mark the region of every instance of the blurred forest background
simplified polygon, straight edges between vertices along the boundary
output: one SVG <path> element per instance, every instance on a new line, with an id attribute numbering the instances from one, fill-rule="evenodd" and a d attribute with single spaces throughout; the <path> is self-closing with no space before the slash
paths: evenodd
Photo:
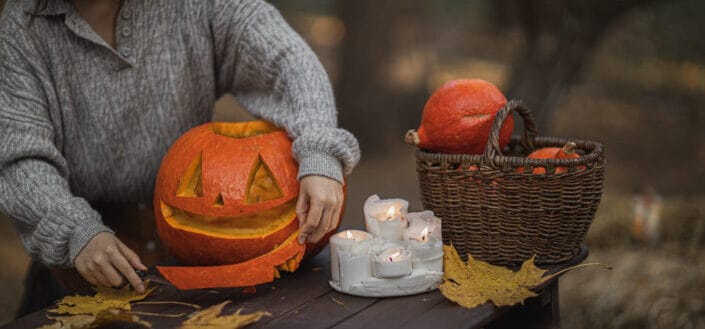
<path id="1" fill-rule="evenodd" d="M 564 328 L 705 328 L 705 128 L 705 1 L 696 0 L 622 0 L 618 1 L 562 0 L 279 0 L 273 1 L 292 26 L 307 40 L 327 68 L 336 92 L 341 126 L 351 130 L 361 142 L 364 157 L 349 181 L 348 204 L 343 226 L 362 226 L 361 203 L 374 192 L 384 197 L 398 196 L 410 200 L 414 209 L 421 209 L 412 148 L 402 142 L 405 130 L 417 127 L 426 98 L 443 82 L 455 78 L 481 78 L 497 84 L 509 99 L 521 99 L 535 111 L 541 134 L 592 139 L 606 144 L 608 164 L 604 198 L 587 240 L 591 253 L 589 260 L 614 265 L 614 270 L 584 269 L 569 273 L 561 280 L 562 318 Z M 4 261 L 0 279 L 0 323 L 11 319 L 21 293 L 21 282 L 29 262 L 10 224 L 0 219 L 0 260 Z M 230 97 L 218 102 L 216 120 L 240 120 L 250 117 Z"/>

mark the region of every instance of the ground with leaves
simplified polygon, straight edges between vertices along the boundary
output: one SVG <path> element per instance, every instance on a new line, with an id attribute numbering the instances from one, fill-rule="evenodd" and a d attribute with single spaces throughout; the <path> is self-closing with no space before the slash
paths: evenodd
<path id="1" fill-rule="evenodd" d="M 596 261 L 611 264 L 615 269 L 596 275 L 588 271 L 573 271 L 560 279 L 562 322 L 565 328 L 586 329 L 618 328 L 639 329 L 705 328 L 705 266 L 705 250 L 703 245 L 702 222 L 699 217 L 705 214 L 705 200 L 689 198 L 669 197 L 664 198 L 664 220 L 661 241 L 653 246 L 643 246 L 632 242 L 629 235 L 631 198 L 608 193 L 588 236 L 590 255 L 585 262 Z"/>

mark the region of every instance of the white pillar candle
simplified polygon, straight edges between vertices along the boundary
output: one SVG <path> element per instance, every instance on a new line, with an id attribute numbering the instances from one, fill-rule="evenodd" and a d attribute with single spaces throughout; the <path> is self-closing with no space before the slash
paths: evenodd
<path id="1" fill-rule="evenodd" d="M 405 215 L 408 221 L 408 227 L 404 232 L 403 236 L 405 241 L 412 240 L 422 240 L 422 235 L 426 235 L 428 239 L 434 238 L 442 241 L 442 233 L 441 220 L 435 216 L 433 212 L 427 209 L 426 211 L 409 213 Z"/>
<path id="2" fill-rule="evenodd" d="M 377 254 L 374 259 L 373 268 L 373 273 L 376 278 L 396 278 L 410 275 L 412 272 L 412 257 L 408 250 L 401 248 L 389 248 Z"/>
<path id="3" fill-rule="evenodd" d="M 339 255 L 340 271 L 340 286 L 343 291 L 349 291 L 351 286 L 356 283 L 360 283 L 370 278 L 372 274 L 371 271 L 371 258 L 369 253 L 358 255 L 353 255 L 346 251 L 340 251 Z"/>
<path id="4" fill-rule="evenodd" d="M 361 250 L 358 248 L 354 248 L 362 242 L 371 239 L 372 235 L 366 232 L 358 230 L 345 230 L 347 231 L 340 232 L 332 236 L 329 241 L 330 245 L 331 272 L 332 280 L 335 281 L 340 281 L 340 271 L 339 254 L 341 250 L 355 255 L 366 254 L 370 251 L 365 250 Z"/>
<path id="5" fill-rule="evenodd" d="M 408 209 L 408 201 L 401 199 L 380 199 L 378 195 L 371 195 L 365 202 L 363 208 L 367 230 L 375 236 L 382 238 L 389 241 L 401 241 L 403 237 L 403 233 L 408 224 L 404 215 Z"/>
<path id="6" fill-rule="evenodd" d="M 407 246 L 413 257 L 412 262 L 414 268 L 440 272 L 442 271 L 442 261 L 443 255 L 442 242 L 434 237 L 431 237 L 426 240 L 419 241 L 413 239 L 407 242 Z"/>
<path id="7" fill-rule="evenodd" d="M 424 211 L 422 212 L 408 213 L 406 217 L 409 221 L 409 225 L 404 234 L 404 239 L 413 256 L 413 264 L 414 268 L 424 269 L 428 270 L 442 272 L 442 259 L 443 253 L 441 235 L 441 222 L 439 218 L 435 217 L 432 211 Z"/>

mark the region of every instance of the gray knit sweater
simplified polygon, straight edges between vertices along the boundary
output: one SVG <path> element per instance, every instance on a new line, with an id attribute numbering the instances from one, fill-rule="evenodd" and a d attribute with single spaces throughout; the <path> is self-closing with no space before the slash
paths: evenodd
<path id="1" fill-rule="evenodd" d="M 356 139 L 348 132 L 337 128 L 336 111 L 330 83 L 317 57 L 271 5 L 259 0 L 125 0 L 116 20 L 116 50 L 107 45 L 80 16 L 68 0 L 54 0 L 28 24 L 35 0 L 8 0 L 0 22 L 0 210 L 12 220 L 29 254 L 35 259 L 49 265 L 68 266 L 88 241 L 99 232 L 110 231 L 88 203 L 94 201 L 137 202 L 150 200 L 161 159 L 173 141 L 188 129 L 211 119 L 214 100 L 229 91 L 253 114 L 285 128 L 293 141 L 293 152 L 299 163 L 299 177 L 315 174 L 341 180 L 352 171 L 360 156 Z"/>

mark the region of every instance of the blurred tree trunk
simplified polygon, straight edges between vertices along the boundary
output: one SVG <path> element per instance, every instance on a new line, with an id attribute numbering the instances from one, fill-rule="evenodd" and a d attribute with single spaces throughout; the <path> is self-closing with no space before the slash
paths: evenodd
<path id="1" fill-rule="evenodd" d="M 498 22 L 509 22 L 519 20 L 525 35 L 526 47 L 521 57 L 514 63 L 507 92 L 510 97 L 521 99 L 533 110 L 541 127 L 551 127 L 548 123 L 553 115 L 560 96 L 565 94 L 572 85 L 579 79 L 583 69 L 588 63 L 606 33 L 612 25 L 627 13 L 639 6 L 656 2 L 661 0 L 586 1 L 578 0 L 502 0 L 497 2 L 499 15 Z"/>
<path id="2" fill-rule="evenodd" d="M 408 129 L 418 127 L 421 112 L 427 97 L 426 83 L 429 69 L 425 35 L 429 2 L 424 0 L 341 0 L 339 9 L 346 28 L 346 34 L 343 42 L 341 78 L 338 88 L 338 102 L 340 110 L 341 125 L 351 130 L 359 139 L 363 150 L 367 154 L 385 150 L 396 142 L 401 146 L 404 132 Z"/>

